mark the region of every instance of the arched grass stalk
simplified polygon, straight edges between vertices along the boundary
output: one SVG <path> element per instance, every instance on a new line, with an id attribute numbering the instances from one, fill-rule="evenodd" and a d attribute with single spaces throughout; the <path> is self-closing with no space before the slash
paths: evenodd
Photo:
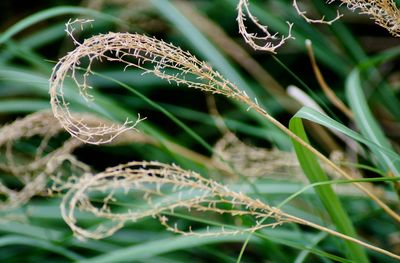
<path id="1" fill-rule="evenodd" d="M 236 235 L 255 231 L 269 227 L 276 227 L 285 223 L 294 223 L 314 228 L 394 258 L 400 259 L 400 256 L 335 231 L 284 212 L 276 207 L 269 206 L 257 199 L 253 199 L 242 193 L 230 190 L 227 186 L 210 179 L 205 178 L 194 172 L 184 170 L 177 166 L 154 162 L 132 162 L 109 168 L 103 172 L 96 174 L 87 173 L 74 183 L 64 185 L 70 189 L 64 196 L 61 206 L 61 212 L 65 221 L 78 237 L 100 239 L 111 235 L 124 226 L 125 222 L 134 222 L 146 217 L 157 218 L 167 230 L 187 236 L 211 236 Z M 171 217 L 165 214 L 181 211 L 195 211 L 206 214 L 210 213 L 231 215 L 233 217 L 251 217 L 255 223 L 251 226 L 237 229 L 227 229 L 223 227 L 218 231 L 210 230 L 199 232 L 191 227 L 182 227 L 177 223 L 170 223 Z M 76 211 L 85 212 L 107 220 L 93 229 L 86 229 L 78 225 L 75 215 Z M 122 211 L 113 204 L 118 203 L 121 197 L 135 194 L 144 201 L 142 206 L 135 210 Z M 101 206 L 90 201 L 92 196 L 102 196 L 102 202 Z"/>
<path id="2" fill-rule="evenodd" d="M 66 130 L 73 136 L 88 143 L 97 144 L 109 141 L 125 130 L 132 128 L 140 119 L 134 123 L 127 121 L 123 126 L 89 126 L 80 120 L 73 117 L 69 111 L 67 102 L 64 97 L 63 90 L 63 83 L 66 77 L 71 77 L 76 84 L 84 98 L 88 100 L 92 99 L 87 91 L 92 88 L 88 83 L 88 78 L 91 74 L 92 63 L 96 61 L 108 61 L 121 63 L 128 67 L 135 67 L 143 70 L 145 74 L 151 73 L 158 77 L 174 83 L 229 97 L 242 102 L 248 105 L 248 110 L 254 110 L 316 156 L 343 177 L 350 180 L 354 178 L 339 167 L 317 150 L 283 125 L 258 104 L 256 98 L 251 98 L 243 91 L 210 67 L 207 63 L 199 60 L 188 52 L 159 40 L 144 35 L 127 33 L 112 33 L 100 34 L 87 39 L 82 43 L 76 43 L 77 47 L 60 60 L 54 68 L 50 83 L 51 105 L 55 116 Z M 360 183 L 353 183 L 379 205 L 383 210 L 400 223 L 400 216 L 368 189 Z M 77 75 L 79 64 L 84 63 L 84 59 L 88 60 L 86 70 L 82 76 Z M 73 21 L 69 26 L 81 21 Z"/>

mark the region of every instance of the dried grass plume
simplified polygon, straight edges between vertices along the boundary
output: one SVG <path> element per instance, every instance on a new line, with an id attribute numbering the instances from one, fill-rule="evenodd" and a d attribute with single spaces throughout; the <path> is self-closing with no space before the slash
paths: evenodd
<path id="1" fill-rule="evenodd" d="M 132 162 L 107 169 L 103 172 L 96 174 L 87 173 L 76 181 L 70 184 L 61 204 L 61 215 L 77 237 L 82 238 L 100 239 L 112 235 L 128 222 L 133 222 L 146 217 L 154 217 L 168 230 L 179 234 L 203 237 L 208 236 L 233 235 L 251 232 L 268 227 L 276 227 L 285 223 L 294 223 L 314 228 L 355 243 L 397 259 L 400 257 L 390 252 L 343 234 L 295 216 L 286 213 L 276 207 L 270 206 L 258 199 L 254 199 L 240 192 L 231 191 L 228 186 L 210 179 L 205 178 L 194 172 L 185 170 L 175 165 L 169 165 L 157 162 Z M 253 225 L 245 226 L 223 225 L 219 230 L 208 226 L 201 229 L 194 229 L 190 226 L 180 226 L 178 222 L 171 222 L 173 217 L 179 218 L 179 214 L 186 212 L 210 215 L 229 215 L 233 217 L 241 217 L 252 218 Z M 105 219 L 95 228 L 87 228 L 80 226 L 76 216 L 77 211 L 81 213 L 88 213 L 98 218 Z M 139 207 L 130 207 L 123 204 L 128 195 L 130 199 L 137 197 L 144 201 Z M 96 196 L 96 203 L 91 199 Z"/>
<path id="2" fill-rule="evenodd" d="M 349 9 L 354 11 L 357 10 L 361 14 L 366 14 L 370 16 L 374 20 L 376 24 L 386 29 L 394 36 L 399 37 L 400 35 L 400 11 L 396 4 L 396 0 L 341 0 L 342 3 L 346 5 Z"/>
<path id="3" fill-rule="evenodd" d="M 86 143 L 97 144 L 110 142 L 121 133 L 132 128 L 141 120 L 140 118 L 135 122 L 127 121 L 122 125 L 118 126 L 100 125 L 90 126 L 81 120 L 71 115 L 63 90 L 65 79 L 69 77 L 73 80 L 83 98 L 88 101 L 93 99 L 88 92 L 92 88 L 89 84 L 88 78 L 93 73 L 91 67 L 94 61 L 105 61 L 121 63 L 125 65 L 125 69 L 131 67 L 142 69 L 144 74 L 151 73 L 170 82 L 174 82 L 178 85 L 183 84 L 190 87 L 214 93 L 222 94 L 229 97 L 244 96 L 243 92 L 216 72 L 206 63 L 199 60 L 188 52 L 165 42 L 144 35 L 127 33 L 111 33 L 97 35 L 87 39 L 81 44 L 73 37 L 74 24 L 87 23 L 79 20 L 67 23 L 67 31 L 74 41 L 77 47 L 60 60 L 54 68 L 50 81 L 50 87 L 51 105 L 55 116 L 66 130 L 73 136 Z M 84 63 L 85 58 L 87 61 L 82 76 L 80 65 Z"/>

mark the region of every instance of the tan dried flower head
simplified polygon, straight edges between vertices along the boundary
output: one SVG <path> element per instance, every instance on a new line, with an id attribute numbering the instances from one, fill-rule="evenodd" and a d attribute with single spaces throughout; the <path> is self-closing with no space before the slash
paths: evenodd
<path id="1" fill-rule="evenodd" d="M 0 183 L 0 194 L 4 196 L 4 201 L 0 202 L 0 210 L 15 208 L 20 206 L 26 203 L 34 196 L 45 191 L 48 180 L 48 173 L 54 172 L 56 168 L 53 164 L 54 169 L 45 169 L 46 165 L 52 165 L 54 157 L 67 155 L 82 143 L 74 139 L 68 140 L 60 147 L 46 154 L 44 152 L 50 139 L 58 133 L 63 130 L 50 111 L 45 112 L 37 112 L 0 128 L 0 149 L 5 148 L 5 159 L 3 163 L 0 163 L 0 169 L 9 173 L 21 183 L 21 189 L 12 189 L 6 186 L 6 184 Z M 16 141 L 33 137 L 34 136 L 42 137 L 42 141 L 36 150 L 36 155 L 30 158 L 24 155 L 23 160 L 16 155 L 13 151 L 13 146 Z"/>
<path id="2" fill-rule="evenodd" d="M 273 34 L 270 33 L 267 26 L 260 24 L 257 17 L 253 16 L 249 9 L 249 0 L 239 0 L 237 8 L 238 12 L 237 19 L 239 31 L 246 43 L 254 49 L 274 53 L 276 53 L 276 49 L 284 45 L 286 41 L 292 38 L 291 31 L 293 24 L 288 22 L 289 28 L 289 32 L 287 36 L 277 37 L 277 33 Z M 386 29 L 394 36 L 399 37 L 400 35 L 400 11 L 396 4 L 396 0 L 340 0 L 341 4 L 345 4 L 347 8 L 353 11 L 358 10 L 360 14 L 366 14 L 371 16 L 375 23 Z M 293 0 L 292 4 L 297 14 L 303 18 L 307 23 L 315 23 L 331 25 L 334 22 L 343 16 L 338 9 L 336 17 L 330 20 L 326 20 L 324 15 L 321 19 L 314 19 L 310 18 L 306 15 L 306 11 L 302 11 L 299 6 L 297 0 Z M 249 33 L 245 25 L 245 22 L 247 18 L 260 30 L 263 35 L 259 36 L 254 33 Z M 328 0 L 327 3 L 332 4 L 336 0 Z"/>
<path id="3" fill-rule="evenodd" d="M 134 127 L 139 122 L 140 118 L 134 123 L 127 121 L 122 126 L 90 126 L 79 119 L 73 117 L 69 112 L 68 103 L 65 99 L 63 90 L 64 80 L 68 77 L 72 78 L 79 89 L 81 95 L 88 101 L 92 99 L 88 92 L 91 87 L 88 82 L 88 78 L 92 73 L 91 68 L 93 61 L 110 61 L 125 64 L 125 68 L 132 67 L 142 69 L 146 73 L 151 73 L 170 82 L 215 93 L 223 94 L 229 97 L 235 97 L 242 93 L 237 87 L 225 79 L 205 62 L 199 60 L 188 52 L 165 42 L 139 34 L 123 33 L 110 33 L 97 35 L 85 40 L 82 44 L 73 39 L 77 45 L 76 49 L 69 53 L 59 61 L 54 68 L 50 83 L 50 89 L 51 103 L 54 115 L 71 135 L 87 143 L 96 144 L 109 142 L 121 133 Z M 83 75 L 79 76 L 80 71 L 79 66 L 84 59 L 88 60 Z M 67 24 L 67 28 L 71 28 L 74 22 Z M 73 29 L 67 30 L 72 37 Z"/>
<path id="4" fill-rule="evenodd" d="M 43 153 L 47 147 L 50 140 L 56 135 L 64 130 L 57 120 L 50 111 L 40 111 L 27 116 L 12 123 L 4 126 L 0 128 L 0 147 L 5 146 L 6 163 L 0 163 L 0 168 L 9 172 L 15 175 L 35 173 L 33 172 L 42 170 L 49 161 L 56 156 L 68 154 L 81 144 L 78 140 L 72 139 L 65 141 L 61 147 L 46 154 Z M 34 136 L 38 136 L 43 139 L 37 149 L 34 157 L 27 160 L 25 164 L 15 161 L 15 155 L 12 150 L 14 143 L 21 139 L 28 139 Z"/>
<path id="5" fill-rule="evenodd" d="M 287 221 L 286 217 L 282 215 L 280 210 L 269 206 L 258 200 L 253 199 L 243 194 L 232 191 L 224 185 L 212 180 L 203 178 L 199 174 L 184 170 L 174 165 L 168 165 L 157 162 L 129 162 L 131 163 L 110 168 L 103 172 L 95 175 L 88 173 L 72 186 L 65 196 L 61 206 L 62 215 L 67 223 L 78 237 L 99 239 L 111 235 L 123 226 L 125 222 L 134 222 L 145 217 L 158 218 L 167 229 L 177 233 L 188 235 L 211 235 L 238 234 L 247 231 L 252 231 L 268 226 L 272 227 Z M 209 231 L 201 233 L 197 233 L 190 230 L 182 230 L 176 225 L 170 226 L 167 214 L 182 211 L 223 214 L 229 214 L 233 216 L 242 216 L 246 215 L 254 217 L 256 224 L 251 227 L 241 230 L 233 230 Z M 89 213 L 97 217 L 107 219 L 107 221 L 94 230 L 85 229 L 77 225 L 75 214 L 77 210 Z M 136 197 L 144 201 L 142 205 L 134 210 L 132 209 L 122 210 L 118 205 L 119 200 L 125 196 Z M 104 198 L 101 207 L 92 203 L 90 197 L 95 195 L 98 199 L 100 193 L 104 193 Z M 268 218 L 272 220 L 268 222 L 263 222 L 259 220 Z"/>
<path id="6" fill-rule="evenodd" d="M 0 128 L 0 148 L 4 146 L 6 149 L 7 164 L 0 164 L 0 168 L 15 174 L 27 173 L 42 170 L 49 161 L 55 157 L 72 153 L 74 149 L 82 145 L 81 141 L 74 138 L 67 140 L 59 149 L 54 149 L 51 153 L 43 154 L 49 141 L 56 135 L 64 130 L 59 121 L 56 119 L 51 111 L 39 111 L 22 118 Z M 17 164 L 14 160 L 15 155 L 12 152 L 12 145 L 17 141 L 21 139 L 27 139 L 36 136 L 42 137 L 42 142 L 36 151 L 36 155 L 33 160 L 29 160 L 27 165 Z M 100 125 L 105 126 L 115 126 L 116 124 L 112 122 L 91 114 L 85 113 L 74 113 L 71 115 L 74 119 L 78 119 L 84 124 L 90 126 Z M 130 142 L 136 142 L 147 143 L 151 141 L 148 137 L 142 134 L 134 132 L 128 132 L 119 136 L 118 140 L 113 141 L 113 144 L 120 144 Z M 98 141 L 97 134 L 93 134 L 91 138 Z"/>
<path id="7" fill-rule="evenodd" d="M 303 173 L 295 154 L 292 152 L 286 152 L 275 149 L 269 149 L 251 146 L 241 141 L 232 133 L 226 133 L 214 146 L 214 151 L 213 160 L 221 165 L 229 169 L 225 162 L 228 162 L 233 169 L 246 176 L 252 177 L 276 178 L 281 179 L 302 181 L 302 182 L 307 180 Z M 224 162 L 221 162 L 221 156 Z"/>
<path id="8" fill-rule="evenodd" d="M 366 14 L 371 16 L 375 23 L 382 27 L 386 29 L 394 36 L 399 37 L 400 35 L 400 11 L 396 4 L 396 0 L 341 0 L 341 2 L 347 5 L 350 10 L 358 10 L 362 14 Z"/>
<path id="9" fill-rule="evenodd" d="M 213 161 L 225 170 L 230 171 L 233 169 L 236 172 L 255 179 L 264 178 L 279 180 L 288 180 L 303 183 L 307 183 L 308 181 L 302 170 L 294 152 L 287 152 L 276 149 L 270 149 L 257 147 L 247 144 L 240 140 L 232 133 L 228 132 L 214 145 L 214 150 Z M 354 196 L 358 196 L 363 194 L 358 189 L 354 189 L 351 185 L 339 185 L 332 186 L 339 195 Z M 342 152 L 337 151 L 332 153 L 330 157 L 331 161 L 339 165 L 342 163 L 351 163 L 348 157 Z M 328 165 L 321 163 L 322 167 L 332 179 L 340 179 L 340 175 Z M 345 167 L 342 167 L 355 178 L 363 178 L 358 170 Z M 381 191 L 378 187 L 374 187 L 373 184 L 365 185 L 379 194 Z M 221 162 L 221 157 L 225 161 Z"/>
<path id="10" fill-rule="evenodd" d="M 230 190 L 226 185 L 205 178 L 194 172 L 184 170 L 174 165 L 169 165 L 157 162 L 132 162 L 110 168 L 98 174 L 87 173 L 69 185 L 69 190 L 65 195 L 61 204 L 61 215 L 78 238 L 85 238 L 100 239 L 111 235 L 123 227 L 126 222 L 134 222 L 145 217 L 157 218 L 161 225 L 165 226 L 167 230 L 184 235 L 189 235 L 202 237 L 207 236 L 232 235 L 255 231 L 267 227 L 275 227 L 288 222 L 300 224 L 314 228 L 361 245 L 400 260 L 399 256 L 374 246 L 292 215 L 286 213 L 275 207 L 271 207 L 257 199 L 251 198 L 243 193 Z M 178 223 L 170 224 L 171 215 L 178 217 L 177 212 L 185 212 L 185 211 L 199 214 L 210 213 L 217 215 L 230 215 L 234 217 L 240 217 L 253 218 L 254 224 L 246 227 L 233 226 L 221 227 L 219 230 L 208 226 L 202 230 L 194 230 L 191 226 L 182 228 Z M 90 214 L 105 220 L 95 228 L 86 229 L 78 225 L 77 219 L 75 215 L 77 211 Z M 123 200 L 132 200 L 135 196 L 141 199 L 135 209 L 127 209 L 127 204 Z"/>
<path id="11" fill-rule="evenodd" d="M 59 147 L 49 151 L 48 144 L 57 133 L 64 132 L 64 128 L 60 124 L 51 111 L 39 111 L 22 118 L 0 128 L 0 154 L 4 153 L 4 159 L 0 164 L 0 169 L 14 176 L 22 185 L 20 190 L 14 189 L 10 189 L 4 184 L 0 184 L 0 194 L 5 196 L 5 202 L 0 202 L 0 209 L 18 207 L 24 204 L 28 201 L 35 195 L 42 194 L 48 190 L 47 185 L 51 176 L 54 184 L 58 184 L 57 188 L 63 188 L 61 178 L 63 174 L 61 167 L 68 161 L 70 174 L 78 174 L 89 169 L 85 165 L 77 160 L 72 156 L 72 152 L 78 147 L 82 145 L 81 141 L 74 138 L 68 139 Z M 21 157 L 13 149 L 14 144 L 22 139 L 28 139 L 35 136 L 39 137 L 41 141 L 32 157 L 25 154 Z M 141 142 L 146 143 L 150 141 L 147 137 L 139 133 L 133 132 L 128 132 L 121 135 L 113 144 L 119 144 L 129 142 Z M 89 125 L 97 125 L 100 123 L 112 125 L 109 121 L 100 118 L 91 114 L 73 114 L 74 117 L 82 120 Z M 55 185 L 52 190 L 56 189 Z"/>
<path id="12" fill-rule="evenodd" d="M 68 76 L 74 80 L 85 99 L 90 100 L 90 95 L 86 92 L 91 88 L 88 82 L 88 78 L 92 73 L 91 66 L 94 61 L 105 61 L 118 62 L 124 64 L 126 68 L 130 66 L 141 69 L 146 73 L 151 73 L 161 78 L 179 85 L 184 84 L 190 87 L 213 93 L 222 94 L 240 101 L 249 106 L 248 110 L 253 109 L 274 125 L 311 152 L 328 165 L 336 172 L 347 179 L 354 178 L 335 164 L 321 153 L 299 137 L 272 116 L 264 109 L 258 105 L 256 98 L 250 98 L 246 93 L 224 78 L 217 72 L 212 70 L 212 68 L 189 53 L 184 51 L 177 47 L 159 40 L 142 35 L 126 33 L 115 33 L 101 34 L 87 39 L 82 43 L 77 42 L 72 35 L 72 30 L 67 30 L 77 45 L 76 49 L 60 60 L 54 69 L 50 83 L 51 103 L 54 115 L 59 119 L 64 128 L 74 136 L 85 142 L 98 144 L 110 141 L 120 133 L 132 127 L 132 123 L 119 126 L 90 126 L 70 115 L 68 104 L 64 97 L 63 88 L 64 80 Z M 353 183 L 367 194 L 389 214 L 398 220 L 399 216 L 375 195 L 360 183 Z M 86 58 L 88 66 L 83 69 L 83 74 L 80 78 L 77 73 L 81 71 L 78 64 L 83 63 Z M 72 24 L 81 22 L 77 21 L 67 24 L 67 29 Z"/>

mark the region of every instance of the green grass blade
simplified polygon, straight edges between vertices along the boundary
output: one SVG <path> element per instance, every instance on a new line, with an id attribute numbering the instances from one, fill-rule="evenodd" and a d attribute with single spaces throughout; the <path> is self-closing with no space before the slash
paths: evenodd
<path id="1" fill-rule="evenodd" d="M 382 83 L 378 88 L 377 93 L 379 101 L 383 104 L 380 104 L 387 109 L 397 121 L 400 121 L 400 107 L 397 106 L 400 105 L 400 100 L 397 98 L 396 91 L 390 87 L 388 83 Z"/>
<path id="2" fill-rule="evenodd" d="M 374 147 L 369 147 L 377 159 L 380 165 L 384 170 L 386 172 L 392 171 L 396 176 L 400 176 L 399 159 L 395 160 L 385 152 L 380 149 L 383 148 L 392 151 L 393 148 L 375 119 L 368 105 L 361 86 L 360 72 L 356 69 L 351 72 L 346 81 L 346 94 L 350 107 L 354 113 L 355 121 L 363 136 L 381 147 L 382 148 Z"/>
<path id="3" fill-rule="evenodd" d="M 45 109 L 50 109 L 50 105 L 49 105 L 48 101 L 41 100 L 27 99 L 9 99 L 1 100 L 0 98 L 0 113 L 28 113 Z"/>
<path id="4" fill-rule="evenodd" d="M 305 242 L 305 237 L 304 233 L 301 234 L 296 241 L 292 241 L 291 238 L 282 239 L 278 238 L 272 237 L 271 236 L 274 230 L 268 229 L 265 230 L 261 233 L 257 232 L 253 233 L 253 235 L 264 239 L 268 239 L 279 244 L 295 248 L 301 251 L 307 251 L 311 253 L 319 256 L 325 259 L 331 259 L 338 262 L 344 262 L 348 263 L 353 261 L 351 261 L 346 259 L 323 251 L 314 247 L 310 246 L 309 241 L 306 245 Z M 294 235 L 293 231 L 289 231 L 288 236 L 292 236 Z M 313 236 L 313 238 L 309 240 L 311 241 L 315 238 Z"/>
<path id="5" fill-rule="evenodd" d="M 243 235 L 236 236 L 205 237 L 185 236 L 178 236 L 137 245 L 121 249 L 86 260 L 77 261 L 81 263 L 97 263 L 120 262 L 131 261 L 132 259 L 141 260 L 157 256 L 169 252 L 211 244 L 231 242 L 239 242 L 244 240 L 245 236 Z"/>
<path id="6" fill-rule="evenodd" d="M 185 107 L 176 105 L 157 102 L 157 103 L 171 113 L 177 117 L 191 121 L 196 120 L 203 128 L 207 125 L 207 129 L 215 127 L 215 121 L 212 116 L 206 113 Z M 225 123 L 230 130 L 234 130 L 238 132 L 259 138 L 264 139 L 266 135 L 266 132 L 270 133 L 274 131 L 266 131 L 263 128 L 247 124 L 241 120 L 237 120 L 232 117 L 223 116 Z M 140 107 L 140 110 L 146 110 L 151 108 L 138 98 L 131 96 L 124 95 L 118 98 L 127 105 L 132 105 L 133 106 Z M 239 114 L 241 112 L 233 112 L 232 115 Z M 128 85 L 133 86 L 125 82 L 120 80 Z M 268 138 L 272 136 L 267 134 Z M 274 135 L 278 137 L 278 134 Z"/>
<path id="7" fill-rule="evenodd" d="M 308 190 L 317 186 L 323 185 L 344 184 L 348 184 L 356 182 L 371 182 L 392 181 L 399 181 L 399 178 L 389 177 L 382 177 L 378 178 L 374 178 L 347 180 L 348 179 L 334 180 L 326 181 L 313 183 L 305 186 L 300 190 L 290 196 L 280 203 L 277 207 L 279 208 L 281 207 L 295 198 L 301 194 L 305 193 Z"/>
<path id="8" fill-rule="evenodd" d="M 96 72 L 93 72 L 94 75 L 100 76 L 104 78 L 114 82 L 124 88 L 128 90 L 137 96 L 141 99 L 148 103 L 148 104 L 161 112 L 170 119 L 176 124 L 184 130 L 189 135 L 205 148 L 211 153 L 213 153 L 213 147 L 208 143 L 199 135 L 196 132 L 186 125 L 172 114 L 161 106 L 148 98 L 144 95 L 130 86 L 117 80 L 107 76 L 101 74 Z"/>
<path id="9" fill-rule="evenodd" d="M 317 244 L 328 236 L 328 234 L 323 232 L 322 232 L 313 238 L 312 243 L 312 244 L 308 247 L 313 248 L 318 245 Z M 303 251 L 299 253 L 294 262 L 295 263 L 301 263 L 305 262 L 305 261 L 309 254 L 310 256 L 310 252 L 306 250 L 303 250 Z"/>
<path id="10" fill-rule="evenodd" d="M 306 107 L 301 108 L 294 116 L 296 118 L 300 118 L 308 120 L 319 124 L 329 129 L 337 131 L 355 140 L 364 144 L 370 148 L 377 148 L 381 151 L 388 155 L 392 159 L 399 161 L 400 160 L 400 156 L 396 153 L 390 149 L 385 148 L 374 142 L 364 137 L 358 133 L 348 128 L 342 124 L 323 114 L 313 109 Z"/>
<path id="11" fill-rule="evenodd" d="M 0 45 L 8 40 L 18 33 L 27 28 L 39 22 L 61 15 L 72 14 L 90 16 L 97 18 L 106 20 L 120 24 L 124 24 L 124 22 L 116 17 L 99 12 L 91 9 L 79 7 L 67 6 L 63 6 L 57 7 L 47 9 L 36 13 L 21 20 L 9 28 L 4 32 L 0 36 Z"/>
<path id="12" fill-rule="evenodd" d="M 358 237 L 350 219 L 342 205 L 338 197 L 332 189 L 330 185 L 325 185 L 314 188 L 334 224 L 339 232 L 354 237 Z M 316 157 L 299 143 L 293 140 L 293 143 L 297 157 L 304 172 L 311 183 L 328 181 L 329 179 L 319 164 Z M 344 241 L 347 248 L 347 255 L 349 259 L 352 259 L 357 262 L 369 262 L 365 250 L 360 246 L 348 241 Z M 290 130 L 305 141 L 309 142 L 303 126 L 302 121 L 300 118 L 295 117 L 290 120 L 289 126 Z"/>
<path id="13" fill-rule="evenodd" d="M 20 236 L 12 235 L 6 235 L 8 236 L 4 236 L 0 237 L 0 247 L 15 245 L 22 246 L 20 245 L 27 246 L 36 247 L 41 249 L 50 251 L 56 254 L 62 255 L 63 256 L 71 260 L 81 260 L 83 257 L 71 251 L 70 251 L 63 247 L 55 245 L 47 241 L 43 240 L 39 240 L 32 238 Z"/>
<path id="14" fill-rule="evenodd" d="M 374 81 L 376 84 L 379 80 L 379 87 L 377 87 L 376 92 L 378 96 L 377 98 L 381 103 L 383 107 L 386 107 L 393 117 L 400 121 L 400 107 L 397 106 L 400 105 L 400 100 L 397 98 L 395 89 L 394 89 L 379 75 L 381 75 L 377 70 L 373 71 L 375 67 L 376 68 L 384 63 L 389 63 L 393 60 L 400 56 L 400 47 L 396 47 L 388 50 L 383 51 L 375 55 L 364 61 L 357 66 L 361 72 L 368 72 L 372 71 L 374 74 L 367 73 L 374 76 Z"/>
<path id="15" fill-rule="evenodd" d="M 45 240 L 58 241 L 62 239 L 63 232 L 59 231 L 49 228 L 42 227 L 31 224 L 32 225 L 16 222 L 8 222 L 4 224 L 0 224 L 0 233 L 9 233 L 22 235 L 31 237 L 36 239 L 37 240 L 42 239 L 40 240 Z"/>

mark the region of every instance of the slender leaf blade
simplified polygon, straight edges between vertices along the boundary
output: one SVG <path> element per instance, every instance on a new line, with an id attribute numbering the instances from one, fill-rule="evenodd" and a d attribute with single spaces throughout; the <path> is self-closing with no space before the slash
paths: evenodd
<path id="1" fill-rule="evenodd" d="M 314 188 L 329 215 L 332 221 L 340 232 L 353 237 L 358 236 L 350 219 L 337 196 L 330 185 L 324 185 Z M 297 157 L 304 172 L 310 181 L 314 183 L 319 182 L 328 181 L 329 179 L 319 164 L 316 156 L 303 146 L 296 141 L 292 140 Z M 345 241 L 347 249 L 347 256 L 357 262 L 369 262 L 365 250 L 360 246 L 348 241 Z M 290 120 L 289 127 L 292 132 L 308 143 L 308 139 L 303 126 L 302 121 L 300 118 L 295 117 Z"/>
<path id="2" fill-rule="evenodd" d="M 400 168 L 397 160 L 395 160 L 380 148 L 389 149 L 391 152 L 393 148 L 375 119 L 368 105 L 364 94 L 361 87 L 360 73 L 358 69 L 354 69 L 347 78 L 346 83 L 346 94 L 350 107 L 354 113 L 355 121 L 363 136 L 381 147 L 382 148 L 374 147 L 369 147 L 374 154 L 380 165 L 384 170 L 386 172 L 392 171 L 396 176 L 400 176 Z"/>

